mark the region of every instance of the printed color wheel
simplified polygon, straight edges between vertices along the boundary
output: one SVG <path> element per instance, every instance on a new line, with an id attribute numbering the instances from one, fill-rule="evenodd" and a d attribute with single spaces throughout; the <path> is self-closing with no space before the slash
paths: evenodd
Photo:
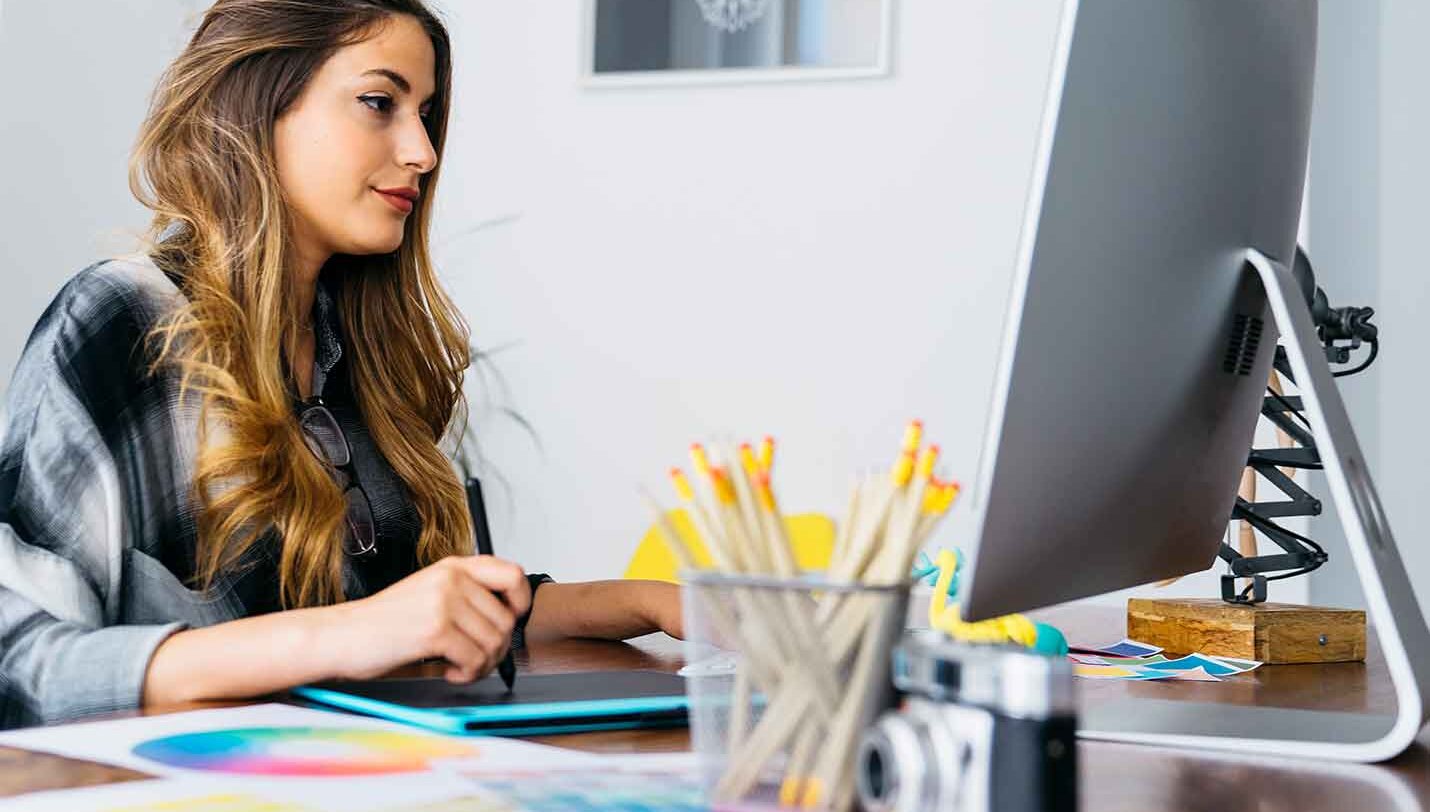
<path id="1" fill-rule="evenodd" d="M 134 747 L 134 755 L 176 768 L 233 774 L 313 777 L 375 775 L 427 771 L 432 760 L 475 756 L 478 749 L 464 742 L 423 735 L 389 731 L 299 727 L 237 728 L 233 729 L 182 734 L 151 740 Z"/>

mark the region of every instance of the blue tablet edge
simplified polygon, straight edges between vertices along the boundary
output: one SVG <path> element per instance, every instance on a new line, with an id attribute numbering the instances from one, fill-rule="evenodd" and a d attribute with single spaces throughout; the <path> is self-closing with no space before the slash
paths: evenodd
<path id="1" fill-rule="evenodd" d="M 432 708 L 420 708 L 376 700 L 330 689 L 304 686 L 292 689 L 293 695 L 327 706 L 456 735 L 496 735 L 507 736 L 538 735 L 673 726 L 670 719 L 641 719 L 641 714 L 688 710 L 688 700 L 684 695 L 487 706 Z M 511 725 L 472 731 L 465 727 L 472 722 L 492 724 L 505 722 Z M 610 719 L 563 724 L 560 720 L 603 716 Z"/>

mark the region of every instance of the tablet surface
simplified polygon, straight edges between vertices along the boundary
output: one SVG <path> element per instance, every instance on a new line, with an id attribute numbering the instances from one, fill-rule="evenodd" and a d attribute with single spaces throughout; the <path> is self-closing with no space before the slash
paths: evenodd
<path id="1" fill-rule="evenodd" d="M 492 735 L 533 735 L 600 730 L 680 726 L 687 723 L 687 702 L 683 679 L 677 675 L 651 671 L 604 671 L 557 674 L 522 675 L 510 694 L 495 675 L 469 684 L 455 685 L 438 678 L 406 678 L 351 682 L 333 681 L 295 688 L 292 693 L 300 698 L 327 706 L 416 725 L 448 733 Z"/>

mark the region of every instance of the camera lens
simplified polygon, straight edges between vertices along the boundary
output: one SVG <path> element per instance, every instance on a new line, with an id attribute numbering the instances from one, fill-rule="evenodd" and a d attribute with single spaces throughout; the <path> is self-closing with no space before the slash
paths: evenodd
<path id="1" fill-rule="evenodd" d="M 916 809 L 923 791 L 927 766 L 926 752 L 921 744 L 918 730 L 905 716 L 891 712 L 864 734 L 856 760 L 856 786 L 863 808 L 872 812 L 900 812 L 907 809 Z"/>
<path id="2" fill-rule="evenodd" d="M 868 753 L 864 767 L 865 775 L 869 789 L 868 794 L 873 798 L 884 799 L 886 790 L 885 781 L 885 756 L 881 749 L 875 748 Z"/>

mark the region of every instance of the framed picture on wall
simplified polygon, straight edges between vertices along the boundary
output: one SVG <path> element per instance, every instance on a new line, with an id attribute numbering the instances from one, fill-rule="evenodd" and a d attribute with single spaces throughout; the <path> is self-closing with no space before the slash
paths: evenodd
<path id="1" fill-rule="evenodd" d="M 589 86 L 612 86 L 840 79 L 885 76 L 889 71 L 893 0 L 586 0 L 583 65 L 584 82 Z"/>

